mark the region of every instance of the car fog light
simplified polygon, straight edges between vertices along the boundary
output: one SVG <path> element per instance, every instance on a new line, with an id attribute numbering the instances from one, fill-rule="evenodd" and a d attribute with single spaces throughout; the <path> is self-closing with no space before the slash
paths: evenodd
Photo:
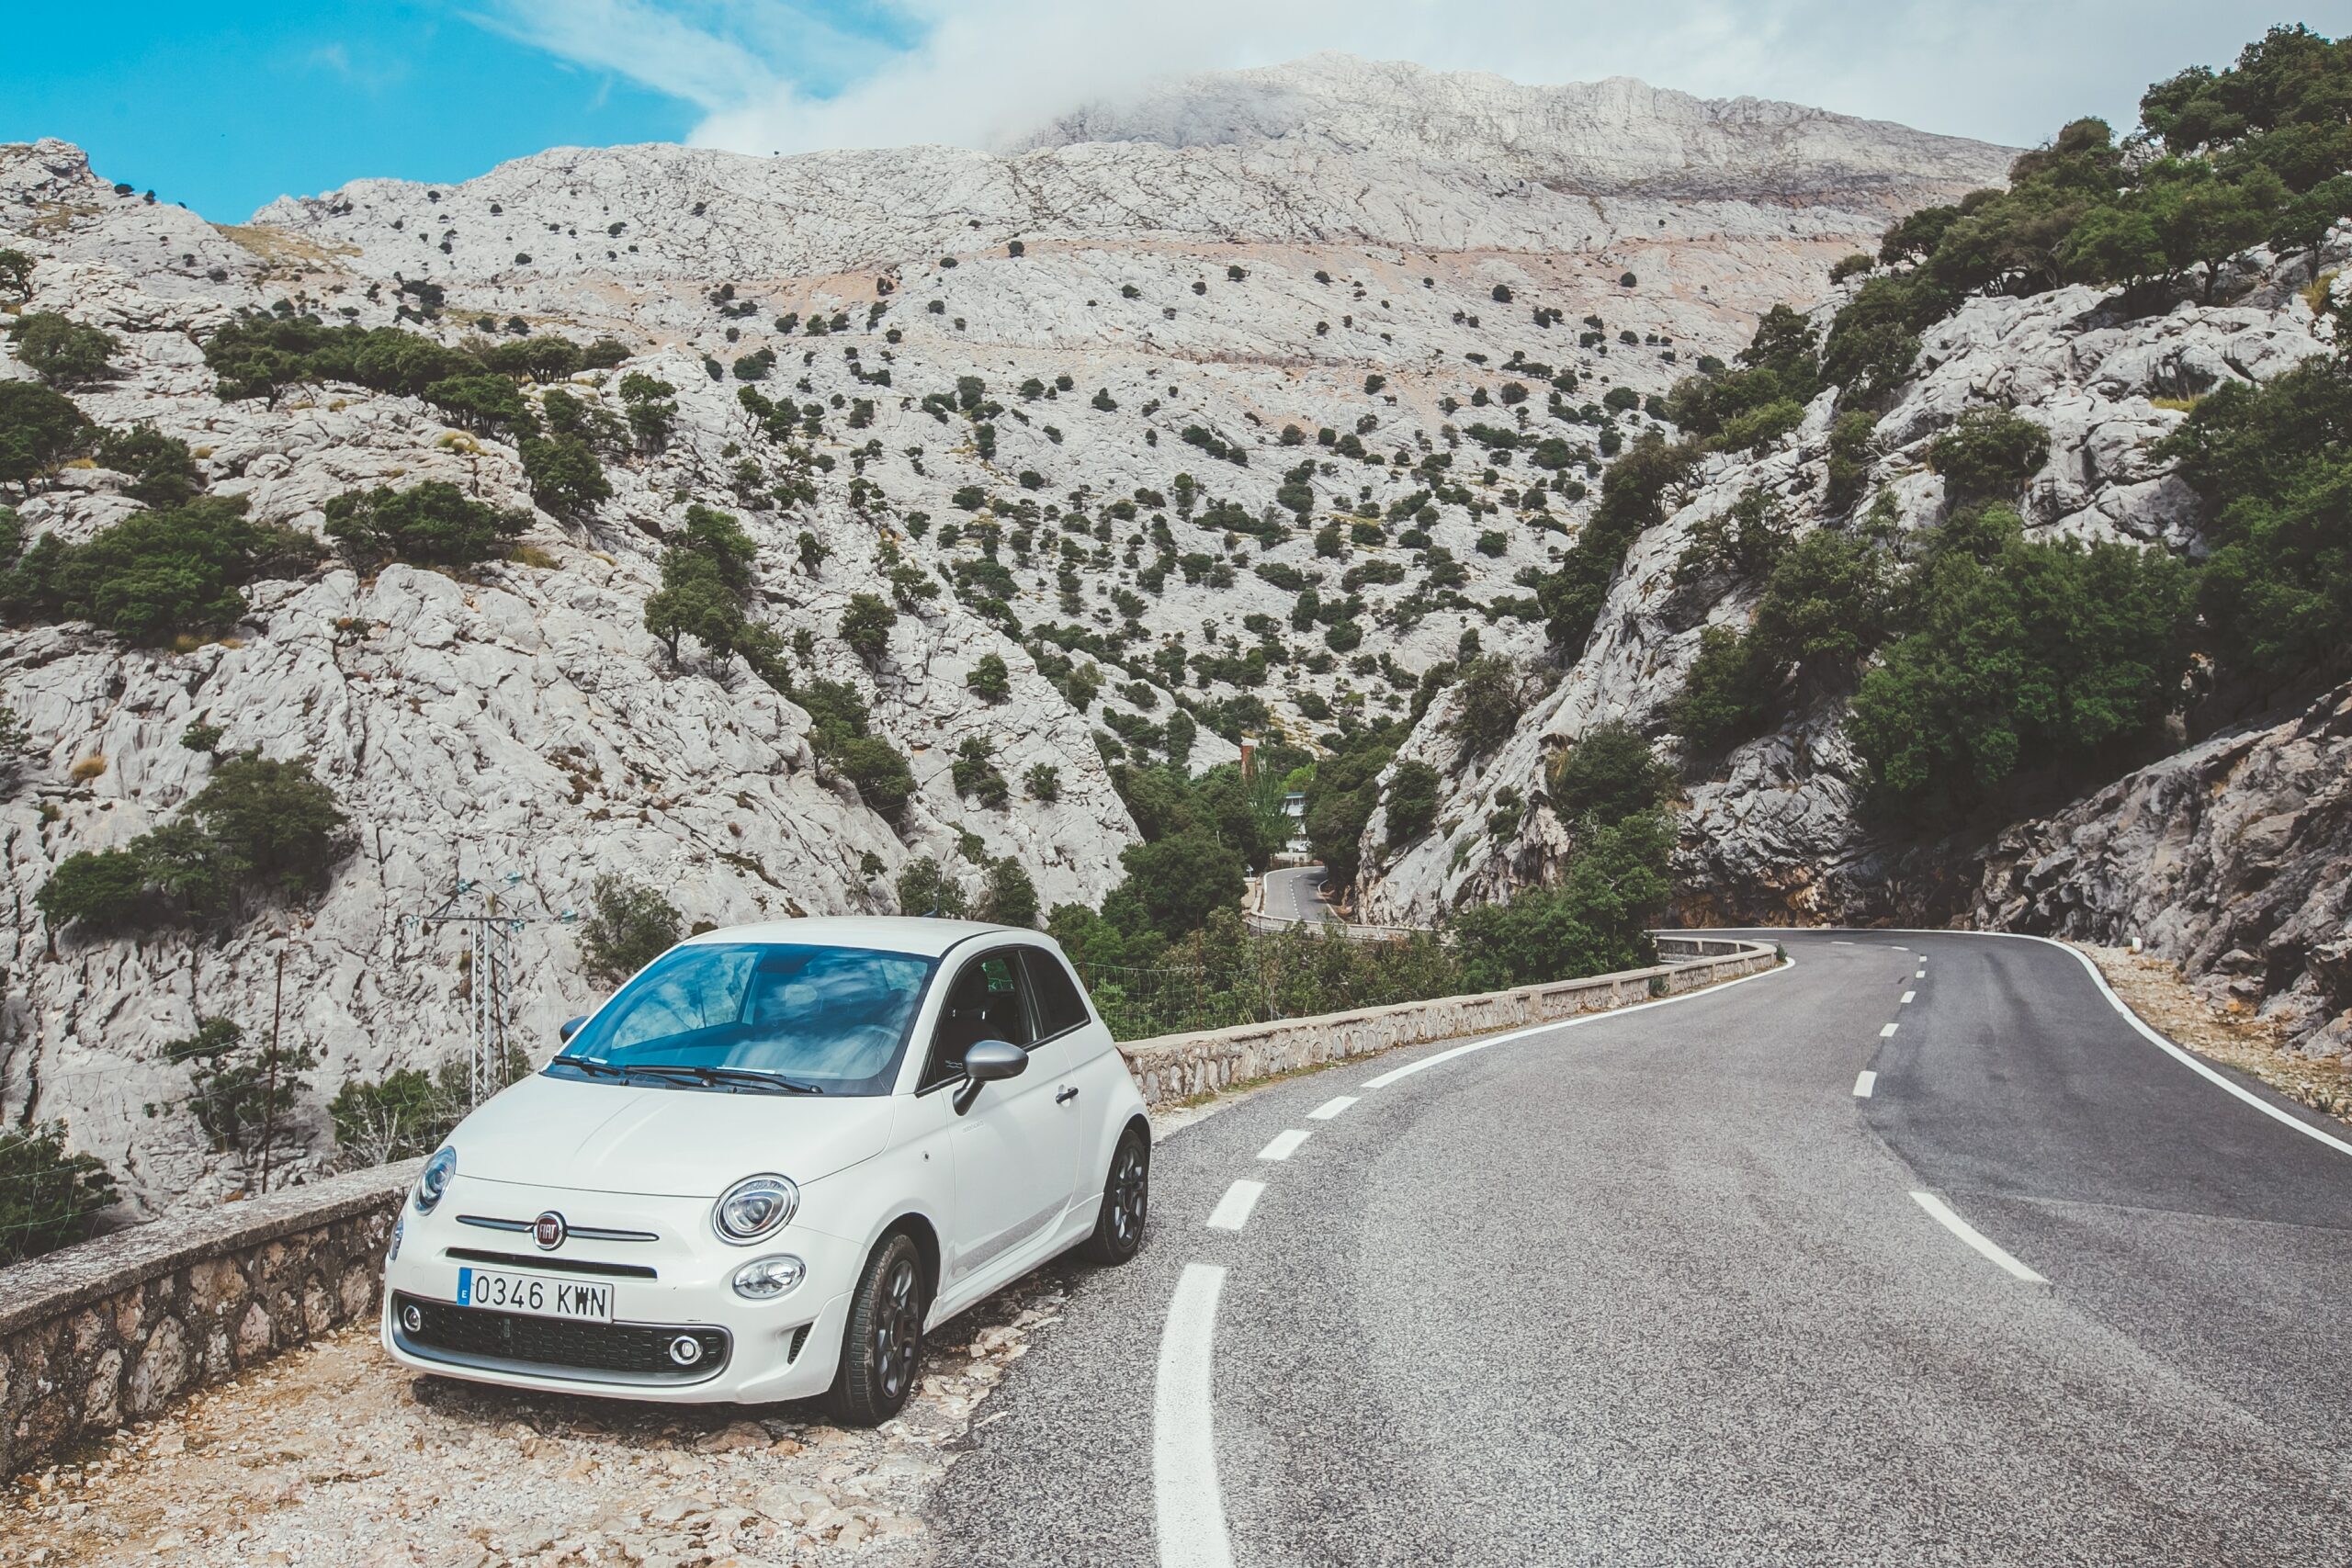
<path id="1" fill-rule="evenodd" d="M 732 1287 L 736 1293 L 748 1299 L 762 1300 L 778 1297 L 794 1290 L 805 1276 L 805 1265 L 797 1257 L 778 1255 L 755 1259 L 736 1270 L 732 1278 Z"/>
<path id="2" fill-rule="evenodd" d="M 698 1362 L 703 1354 L 703 1348 L 697 1339 L 688 1335 L 679 1335 L 669 1345 L 669 1354 L 673 1362 L 681 1367 L 690 1367 Z"/>
<path id="3" fill-rule="evenodd" d="M 421 1307 L 413 1303 L 407 1303 L 401 1308 L 401 1318 L 403 1328 L 410 1334 L 421 1333 L 424 1324 Z"/>

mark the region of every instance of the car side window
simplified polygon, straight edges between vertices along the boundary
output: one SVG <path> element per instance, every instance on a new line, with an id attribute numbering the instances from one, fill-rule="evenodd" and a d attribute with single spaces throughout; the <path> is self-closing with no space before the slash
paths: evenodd
<path id="1" fill-rule="evenodd" d="M 1081 993 L 1061 959 L 1041 948 L 1023 948 L 1021 956 L 1028 976 L 1031 998 L 1037 1020 L 1041 1038 L 1049 1038 L 1087 1023 L 1090 1015 Z"/>
<path id="2" fill-rule="evenodd" d="M 965 1051 L 981 1040 L 996 1039 L 1026 1048 L 1035 1039 L 1025 993 L 1025 982 L 1015 951 L 1004 948 L 967 961 L 953 980 L 935 1025 L 932 1045 L 919 1089 L 960 1078 Z"/>

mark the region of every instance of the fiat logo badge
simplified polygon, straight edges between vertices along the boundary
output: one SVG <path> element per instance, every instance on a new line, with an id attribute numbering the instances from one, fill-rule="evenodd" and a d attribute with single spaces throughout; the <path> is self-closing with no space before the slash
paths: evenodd
<path id="1" fill-rule="evenodd" d="M 537 1246 L 543 1250 L 553 1250 L 560 1247 L 566 1238 L 568 1232 L 566 1221 L 560 1213 L 549 1211 L 538 1215 L 532 1225 L 532 1234 Z"/>

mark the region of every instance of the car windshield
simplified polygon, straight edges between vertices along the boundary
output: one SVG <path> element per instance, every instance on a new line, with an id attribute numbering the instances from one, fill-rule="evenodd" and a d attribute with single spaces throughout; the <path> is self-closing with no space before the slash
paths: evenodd
<path id="1" fill-rule="evenodd" d="M 603 1077 L 597 1068 L 623 1068 L 642 1083 L 657 1075 L 685 1087 L 750 1087 L 756 1073 L 831 1095 L 888 1094 L 934 961 L 915 955 L 842 947 L 712 942 L 675 947 L 634 978 L 584 1025 L 549 1067 Z"/>

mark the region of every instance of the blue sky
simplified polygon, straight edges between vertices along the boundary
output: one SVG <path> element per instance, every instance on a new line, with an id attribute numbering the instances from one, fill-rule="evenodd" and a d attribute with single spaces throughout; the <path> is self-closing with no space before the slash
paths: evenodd
<path id="1" fill-rule="evenodd" d="M 2075 114 L 2098 111 L 2128 127 L 2142 87 L 2191 62 L 2223 63 L 2278 15 L 2262 0 L 87 0 L 15 8 L 0 56 L 0 141 L 57 135 L 86 147 L 98 172 L 232 222 L 279 194 L 312 194 L 371 175 L 451 183 L 548 146 L 674 140 L 755 152 L 928 141 L 987 146 L 1090 98 L 1114 96 L 1161 73 L 1272 63 L 1323 48 L 1550 83 L 1625 74 L 1708 96 L 1755 94 L 2014 144 L 2037 142 Z M 2306 0 L 2298 14 L 2324 32 L 2352 31 L 2352 0 Z"/>

